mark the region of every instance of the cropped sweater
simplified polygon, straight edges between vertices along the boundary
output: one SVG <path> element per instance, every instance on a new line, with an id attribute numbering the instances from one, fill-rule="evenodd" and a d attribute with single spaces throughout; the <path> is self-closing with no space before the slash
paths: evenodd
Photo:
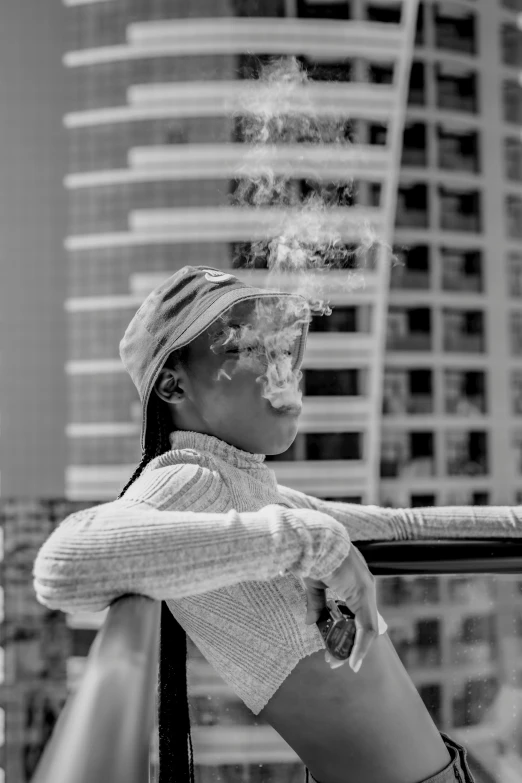
<path id="1" fill-rule="evenodd" d="M 122 498 L 71 514 L 64 519 L 39 550 L 33 567 L 34 587 L 39 603 L 67 612 L 103 610 L 122 594 L 139 593 L 167 603 L 171 612 L 214 669 L 256 716 L 302 658 L 326 647 L 316 625 L 305 625 L 306 603 L 305 576 L 320 579 L 337 568 L 350 551 L 350 541 L 473 536 L 514 537 L 522 535 L 522 507 L 459 507 L 392 509 L 324 501 L 278 484 L 275 474 L 266 464 L 264 455 L 242 451 L 214 437 L 194 432 L 176 431 L 171 434 L 171 450 L 152 460 Z M 379 613 L 379 634 L 385 633 L 388 627 Z"/>

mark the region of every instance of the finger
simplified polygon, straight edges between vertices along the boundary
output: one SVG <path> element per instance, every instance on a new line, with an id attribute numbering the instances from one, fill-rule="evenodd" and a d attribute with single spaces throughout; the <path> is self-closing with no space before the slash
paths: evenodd
<path id="1" fill-rule="evenodd" d="M 358 672 L 368 651 L 378 634 L 378 620 L 377 607 L 375 595 L 375 590 L 370 587 L 364 591 L 360 606 L 355 613 L 356 633 L 354 646 L 349 658 L 349 665 L 356 674 Z"/>
<path id="2" fill-rule="evenodd" d="M 305 624 L 310 625 L 316 622 L 319 618 L 323 609 L 326 605 L 325 587 L 320 585 L 309 580 L 306 584 L 306 595 L 307 611 L 305 620 Z"/>

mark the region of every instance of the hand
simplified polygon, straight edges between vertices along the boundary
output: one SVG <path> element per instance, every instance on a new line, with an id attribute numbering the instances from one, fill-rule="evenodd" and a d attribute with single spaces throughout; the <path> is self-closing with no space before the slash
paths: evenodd
<path id="1" fill-rule="evenodd" d="M 348 661 L 353 671 L 357 674 L 372 643 L 378 634 L 378 617 L 376 597 L 376 581 L 359 550 L 352 543 L 348 555 L 334 572 L 321 580 L 304 578 L 307 591 L 307 613 L 305 622 L 308 626 L 318 621 L 322 609 L 326 606 L 325 588 L 329 588 L 343 600 L 355 615 L 356 633 L 354 645 Z M 333 669 L 345 663 L 334 658 L 326 650 L 325 659 Z"/>

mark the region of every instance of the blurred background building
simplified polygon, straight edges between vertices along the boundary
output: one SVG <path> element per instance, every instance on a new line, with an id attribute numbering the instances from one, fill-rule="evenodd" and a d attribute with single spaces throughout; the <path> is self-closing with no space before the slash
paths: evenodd
<path id="1" fill-rule="evenodd" d="M 3 184 L 3 237 L 1 310 L 18 338 L 1 340 L 1 499 L 6 561 L 0 565 L 5 597 L 5 677 L 0 689 L 6 714 L 6 759 L 12 746 L 10 783 L 27 780 L 56 713 L 81 676 L 87 652 L 106 613 L 69 616 L 47 612 L 15 578 L 16 552 L 24 552 L 26 577 L 39 542 L 72 509 L 114 499 L 140 462 L 140 402 L 118 357 L 118 344 L 130 319 L 150 290 L 184 264 L 209 264 L 263 286 L 267 270 L 243 268 L 251 244 L 263 234 L 254 212 L 230 206 L 245 142 L 233 108 L 242 89 L 272 57 L 296 56 L 310 75 L 309 91 L 321 116 L 344 116 L 351 146 L 333 165 L 320 145 L 305 145 L 301 162 L 281 148 L 281 160 L 294 160 L 295 188 L 304 196 L 314 187 L 309 171 L 334 188 L 355 179 L 354 209 L 369 220 L 403 263 L 392 266 L 381 254 L 369 259 L 364 288 L 342 294 L 331 272 L 332 317 L 313 319 L 303 370 L 304 410 L 296 443 L 271 463 L 280 482 L 327 499 L 395 506 L 519 504 L 522 496 L 522 171 L 521 2 L 514 0 L 422 0 L 418 4 L 380 0 L 69 0 L 60 8 L 44 2 L 49 39 L 32 48 L 41 35 L 27 0 L 20 0 L 1 29 L 12 114 L 0 123 L 20 156 L 0 150 L 13 182 L 25 178 L 24 201 L 13 199 L 16 188 Z M 438 726 L 470 747 L 476 781 L 508 782 L 522 777 L 520 585 L 516 579 L 444 576 L 379 579 L 379 602 L 398 652 Z M 197 781 L 301 782 L 304 767 L 272 728 L 259 722 L 190 644 L 189 677 Z M 30 30 L 31 67 L 18 68 L 13 42 Z M 33 640 L 13 646 L 25 628 Z M 40 329 L 43 314 L 53 314 L 47 329 Z M 350 225 L 343 240 L 357 241 Z"/>

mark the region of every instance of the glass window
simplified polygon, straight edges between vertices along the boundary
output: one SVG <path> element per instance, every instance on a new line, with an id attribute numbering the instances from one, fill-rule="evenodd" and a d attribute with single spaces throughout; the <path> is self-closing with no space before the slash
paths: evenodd
<path id="1" fill-rule="evenodd" d="M 508 265 L 508 295 L 515 297 L 522 297 L 522 253 L 514 251 L 508 253 L 507 257 Z"/>
<path id="2" fill-rule="evenodd" d="M 502 100 L 503 106 L 503 117 L 505 122 L 519 125 L 522 121 L 522 87 L 516 81 L 510 80 L 503 80 L 502 86 L 503 86 Z"/>
<path id="3" fill-rule="evenodd" d="M 366 19 L 374 22 L 399 24 L 401 20 L 401 2 L 391 3 L 387 2 L 385 5 L 379 4 L 374 4 L 369 2 L 366 7 Z"/>
<path id="4" fill-rule="evenodd" d="M 361 393 L 360 384 L 360 377 L 361 371 L 357 369 L 322 370 L 306 369 L 304 372 L 304 394 L 310 396 L 325 396 L 329 395 L 348 396 L 356 396 Z"/>
<path id="5" fill-rule="evenodd" d="M 522 370 L 512 370 L 511 375 L 510 382 L 512 406 L 512 413 L 515 415 L 522 415 Z"/>
<path id="6" fill-rule="evenodd" d="M 522 38 L 520 29 L 516 25 L 509 23 L 503 23 L 500 29 L 500 46 L 502 58 L 502 64 L 519 68 L 522 64 Z"/>
<path id="7" fill-rule="evenodd" d="M 346 20 L 351 18 L 351 4 L 349 0 L 297 0 L 297 16 L 301 18 L 332 19 Z"/>
<path id="8" fill-rule="evenodd" d="M 506 195 L 505 200 L 508 237 L 518 239 L 522 238 L 522 198 L 515 195 Z"/>
<path id="9" fill-rule="evenodd" d="M 309 332 L 358 332 L 358 306 L 334 306 L 330 315 L 314 316 L 309 326 Z"/>
<path id="10" fill-rule="evenodd" d="M 362 459 L 362 434 L 358 432 L 343 433 L 305 433 L 306 445 L 306 460 L 357 460 Z"/>
<path id="11" fill-rule="evenodd" d="M 509 315 L 509 328 L 511 351 L 512 355 L 522 355 L 522 311 L 512 311 Z"/>
<path id="12" fill-rule="evenodd" d="M 413 61 L 410 72 L 408 96 L 408 105 L 412 106 L 417 105 L 425 105 L 426 99 L 426 86 L 425 82 L 426 78 L 426 67 L 424 62 L 420 61 Z"/>

